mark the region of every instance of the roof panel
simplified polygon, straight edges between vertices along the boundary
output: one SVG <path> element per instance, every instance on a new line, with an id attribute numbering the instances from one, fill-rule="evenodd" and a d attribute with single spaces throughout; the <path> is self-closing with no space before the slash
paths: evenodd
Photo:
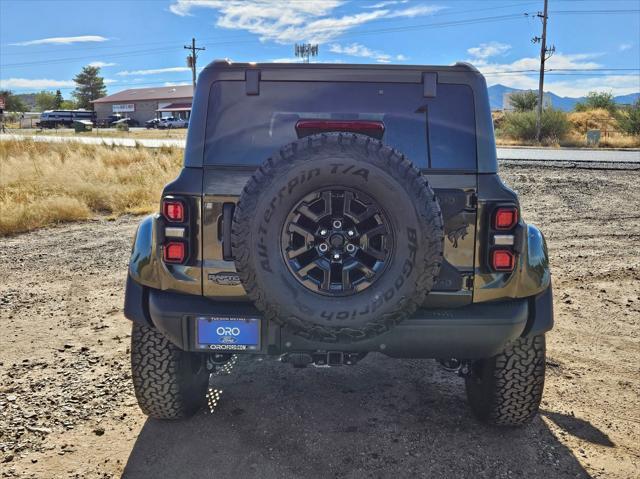
<path id="1" fill-rule="evenodd" d="M 192 85 L 181 85 L 179 86 L 172 86 L 147 88 L 129 89 L 95 100 L 94 103 L 103 103 L 126 102 L 137 101 L 160 100 L 169 100 L 187 98 L 193 98 L 193 89 Z"/>

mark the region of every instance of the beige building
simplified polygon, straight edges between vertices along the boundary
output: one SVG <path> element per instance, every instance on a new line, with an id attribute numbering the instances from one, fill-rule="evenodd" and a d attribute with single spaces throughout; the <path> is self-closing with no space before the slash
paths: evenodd
<path id="1" fill-rule="evenodd" d="M 193 96 L 193 88 L 190 84 L 185 86 L 172 86 L 148 88 L 129 89 L 98 99 L 93 102 L 98 121 L 107 119 L 110 115 L 118 114 L 134 119 L 142 125 L 150 119 L 172 116 L 188 119 L 190 114 Z"/>

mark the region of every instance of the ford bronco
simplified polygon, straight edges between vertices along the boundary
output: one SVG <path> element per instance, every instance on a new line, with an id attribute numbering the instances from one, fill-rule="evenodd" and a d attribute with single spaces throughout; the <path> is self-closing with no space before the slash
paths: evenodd
<path id="1" fill-rule="evenodd" d="M 126 285 L 125 316 L 133 322 L 131 355 L 133 383 L 140 408 L 151 417 L 170 419 L 190 416 L 203 406 L 210 373 L 241 355 L 278 358 L 297 367 L 352 365 L 373 351 L 395 358 L 433 358 L 464 377 L 469 406 L 479 419 L 494 425 L 522 425 L 536 415 L 542 395 L 545 370 L 545 334 L 553 325 L 552 291 L 546 244 L 540 230 L 523 220 L 516 194 L 501 182 L 498 172 L 493 127 L 485 80 L 473 66 L 461 63 L 451 66 L 405 66 L 305 64 L 253 64 L 216 61 L 203 70 L 197 83 L 184 158 L 184 169 L 163 190 L 159 212 L 142 219 L 134 240 Z"/>

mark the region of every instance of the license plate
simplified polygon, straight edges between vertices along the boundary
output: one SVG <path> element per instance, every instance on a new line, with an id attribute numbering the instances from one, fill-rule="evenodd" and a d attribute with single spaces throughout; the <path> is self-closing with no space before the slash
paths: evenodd
<path id="1" fill-rule="evenodd" d="M 198 349 L 204 349 L 222 351 L 252 351 L 260 349 L 260 326 L 261 322 L 259 318 L 249 317 L 198 317 L 196 320 L 196 340 Z"/>

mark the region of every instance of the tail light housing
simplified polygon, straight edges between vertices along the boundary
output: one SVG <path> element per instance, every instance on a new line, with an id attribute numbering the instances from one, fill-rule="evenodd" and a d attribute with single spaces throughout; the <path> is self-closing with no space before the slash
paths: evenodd
<path id="1" fill-rule="evenodd" d="M 186 218 L 185 206 L 183 202 L 179 200 L 171 198 L 167 198 L 163 200 L 162 207 L 162 213 L 166 220 L 173 223 L 177 223 L 184 222 Z"/>
<path id="2" fill-rule="evenodd" d="M 493 226 L 495 229 L 503 231 L 512 229 L 516 225 L 518 221 L 518 212 L 517 208 L 513 207 L 499 207 L 494 211 Z"/>
<path id="3" fill-rule="evenodd" d="M 515 255 L 513 251 L 505 249 L 493 249 L 491 256 L 491 263 L 492 267 L 495 271 L 508 272 L 513 271 L 515 264 Z"/>
<path id="4" fill-rule="evenodd" d="M 167 196 L 163 198 L 161 205 L 162 219 L 161 226 L 162 230 L 160 244 L 162 251 L 162 258 L 166 264 L 185 264 L 190 256 L 192 248 L 191 238 L 190 233 L 192 230 L 189 223 L 189 207 L 190 201 L 186 198 Z"/>
<path id="5" fill-rule="evenodd" d="M 487 219 L 489 223 L 487 230 L 487 257 L 486 264 L 490 271 L 508 273 L 514 271 L 517 263 L 517 255 L 521 250 L 521 241 L 522 233 L 519 226 L 519 211 L 517 205 L 508 203 L 502 203 L 493 206 Z"/>
<path id="6" fill-rule="evenodd" d="M 184 242 L 172 241 L 166 243 L 163 248 L 163 258 L 166 263 L 172 263 L 179 264 L 184 262 L 186 258 L 186 246 Z"/>

